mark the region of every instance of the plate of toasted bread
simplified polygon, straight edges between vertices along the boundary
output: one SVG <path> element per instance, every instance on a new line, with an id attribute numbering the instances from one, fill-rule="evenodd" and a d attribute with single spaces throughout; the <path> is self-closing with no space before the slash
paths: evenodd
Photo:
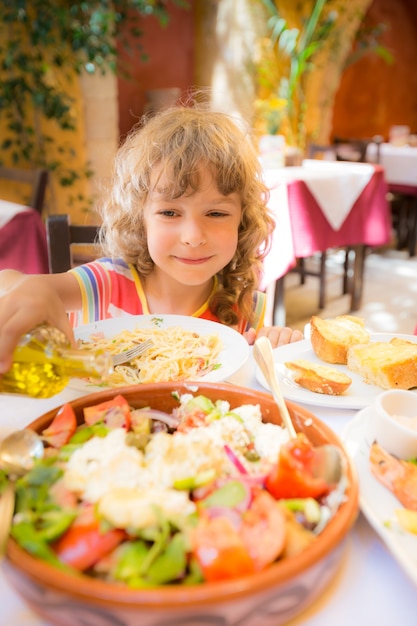
<path id="1" fill-rule="evenodd" d="M 358 317 L 346 315 L 324 320 L 317 316 L 311 317 L 309 339 L 274 348 L 274 358 L 277 374 L 281 384 L 283 394 L 287 399 L 313 405 L 352 409 L 360 409 L 368 406 L 382 390 L 394 388 L 401 389 L 414 389 L 417 395 L 417 335 L 385 333 L 371 333 L 366 328 L 364 320 Z M 256 376 L 259 383 L 269 389 L 260 369 L 256 368 Z"/>

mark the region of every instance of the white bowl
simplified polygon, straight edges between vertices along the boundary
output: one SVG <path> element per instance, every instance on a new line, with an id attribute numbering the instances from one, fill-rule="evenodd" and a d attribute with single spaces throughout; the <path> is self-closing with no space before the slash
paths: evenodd
<path id="1" fill-rule="evenodd" d="M 378 395 L 371 406 L 367 423 L 367 434 L 371 444 L 375 440 L 388 452 L 402 459 L 409 459 L 417 457 L 417 395 L 413 392 L 406 390 L 392 389 Z"/>

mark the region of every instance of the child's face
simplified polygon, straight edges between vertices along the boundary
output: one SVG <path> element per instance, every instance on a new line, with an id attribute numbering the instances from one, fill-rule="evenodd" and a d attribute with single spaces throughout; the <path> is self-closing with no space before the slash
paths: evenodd
<path id="1" fill-rule="evenodd" d="M 238 229 L 241 217 L 241 198 L 236 192 L 226 196 L 219 193 L 209 169 L 201 168 L 199 190 L 171 200 L 163 190 L 167 183 L 166 177 L 162 175 L 155 190 L 150 193 L 144 209 L 144 215 L 147 232 L 147 242 L 150 255 L 155 264 L 156 271 L 161 271 L 182 284 L 190 285 L 201 285 L 208 281 L 228 264 L 234 256 L 238 240 Z M 160 172 L 155 171 L 155 181 Z"/>

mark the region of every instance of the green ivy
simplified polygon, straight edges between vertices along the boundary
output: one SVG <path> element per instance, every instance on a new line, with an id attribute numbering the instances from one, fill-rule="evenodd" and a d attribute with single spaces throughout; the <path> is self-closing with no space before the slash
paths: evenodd
<path id="1" fill-rule="evenodd" d="M 88 0 L 76 2 L 68 0 L 0 0 L 0 115 L 5 122 L 6 132 L 0 142 L 2 160 L 24 167 L 28 164 L 46 168 L 54 173 L 61 186 L 69 187 L 79 178 L 92 176 L 88 163 L 82 172 L 70 167 L 75 155 L 71 147 L 71 135 L 77 124 L 73 110 L 74 99 L 59 81 L 65 75 L 69 80 L 83 71 L 90 73 L 113 71 L 120 75 L 129 76 L 129 65 L 121 64 L 117 54 L 120 46 L 131 53 L 140 51 L 143 63 L 148 58 L 141 45 L 144 20 L 150 16 L 156 17 L 163 28 L 169 21 L 169 2 L 162 0 Z M 56 143 L 56 138 L 44 132 L 44 120 L 52 120 L 67 138 L 58 149 L 59 158 L 51 159 L 49 146 Z M 188 9 L 190 4 L 184 0 L 171 0 L 175 5 Z M 133 50 L 130 46 L 131 40 L 135 42 Z"/>

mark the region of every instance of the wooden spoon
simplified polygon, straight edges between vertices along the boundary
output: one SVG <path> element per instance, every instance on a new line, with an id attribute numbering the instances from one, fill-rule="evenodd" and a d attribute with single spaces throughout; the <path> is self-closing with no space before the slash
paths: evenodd
<path id="1" fill-rule="evenodd" d="M 292 438 L 297 438 L 297 433 L 294 427 L 277 378 L 271 343 L 267 337 L 260 337 L 255 342 L 253 352 L 255 360 L 260 368 L 278 407 L 285 427 L 291 439 Z M 339 481 L 343 472 L 343 461 L 341 453 L 337 446 L 330 444 L 315 447 L 316 457 L 313 474 L 315 478 L 322 478 L 328 484 L 333 484 Z"/>

